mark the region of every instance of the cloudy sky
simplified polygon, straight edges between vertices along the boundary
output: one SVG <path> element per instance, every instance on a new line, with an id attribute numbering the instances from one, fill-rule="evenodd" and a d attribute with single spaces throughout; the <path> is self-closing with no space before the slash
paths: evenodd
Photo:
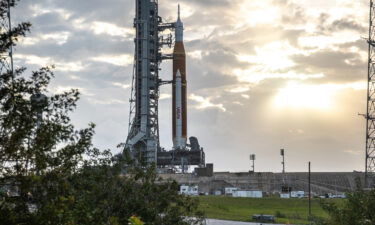
<path id="1" fill-rule="evenodd" d="M 189 103 L 188 110 L 188 135 L 197 136 L 206 153 L 206 162 L 213 162 L 217 171 L 248 171 L 250 166 L 249 154 L 257 154 L 256 171 L 281 171 L 279 148 L 286 148 L 286 171 L 306 171 L 308 161 L 312 161 L 312 170 L 317 171 L 341 171 L 364 170 L 365 120 L 356 114 L 365 112 L 367 47 L 363 37 L 367 37 L 368 15 L 368 0 L 165 0 L 159 0 L 160 14 L 166 21 L 173 22 L 176 18 L 177 3 L 181 4 L 183 21 L 185 25 L 185 47 L 188 55 L 187 62 Z M 84 127 L 91 121 L 97 124 L 95 144 L 101 148 L 110 148 L 117 152 L 116 145 L 126 139 L 128 127 L 130 85 L 133 60 L 133 34 L 134 0 L 22 0 L 13 14 L 13 22 L 30 21 L 33 25 L 32 32 L 15 48 L 15 63 L 19 66 L 27 66 L 31 71 L 43 66 L 54 64 L 56 77 L 51 86 L 51 92 L 59 92 L 72 88 L 79 88 L 83 96 L 73 117 L 77 127 Z M 171 147 L 171 88 L 163 86 L 161 90 L 160 110 L 161 142 L 164 147 Z M 171 79 L 171 62 L 164 62 L 161 75 L 164 80 Z"/>

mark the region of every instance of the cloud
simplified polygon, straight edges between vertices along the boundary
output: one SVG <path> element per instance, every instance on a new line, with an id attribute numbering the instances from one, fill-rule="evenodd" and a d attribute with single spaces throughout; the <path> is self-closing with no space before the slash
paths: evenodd
<path id="1" fill-rule="evenodd" d="M 258 84 L 262 81 L 268 79 L 281 79 L 298 80 L 317 79 L 322 78 L 325 76 L 322 74 L 307 74 L 291 72 L 285 73 L 279 73 L 263 71 L 255 71 L 251 69 L 247 70 L 236 70 L 232 72 L 237 76 L 239 80 L 243 82 L 247 82 L 253 84 Z"/>
<path id="2" fill-rule="evenodd" d="M 347 150 L 344 152 L 352 155 L 362 155 L 363 151 L 355 150 Z"/>
<path id="3" fill-rule="evenodd" d="M 204 98 L 204 97 L 193 94 L 192 93 L 189 97 L 189 99 L 194 101 L 200 104 L 194 107 L 198 109 L 216 108 L 220 109 L 221 111 L 225 112 L 226 110 L 223 105 L 224 104 L 215 104 L 211 102 L 210 98 Z"/>
<path id="4" fill-rule="evenodd" d="M 347 149 L 356 149 L 363 144 L 364 124 L 354 115 L 365 109 L 365 92 L 367 45 L 360 37 L 367 36 L 368 5 L 366 1 L 302 0 L 267 0 L 257 1 L 235 0 L 181 0 L 182 16 L 185 27 L 185 45 L 187 53 L 187 69 L 189 101 L 188 117 L 189 134 L 197 136 L 205 149 L 208 162 L 214 162 L 217 170 L 248 170 L 247 156 L 250 151 L 257 154 L 259 161 L 259 169 L 276 171 L 280 168 L 272 162 L 279 160 L 277 151 L 282 146 L 289 150 L 290 170 L 301 170 L 305 168 L 304 161 L 315 161 L 317 170 L 349 170 L 362 168 L 362 155 L 340 154 Z M 15 47 L 16 66 L 26 66 L 32 70 L 51 64 L 56 64 L 56 79 L 52 81 L 51 91 L 61 91 L 71 87 L 79 88 L 83 93 L 77 112 L 73 115 L 76 126 L 83 127 L 90 121 L 97 123 L 97 134 L 94 141 L 99 147 L 115 149 L 116 145 L 126 139 L 130 88 L 133 70 L 134 38 L 133 23 L 135 0 L 101 0 L 29 1 L 23 0 L 13 14 L 14 22 L 29 20 L 33 25 L 32 32 Z M 292 82 L 299 84 L 290 95 L 304 97 L 306 102 L 325 102 L 316 98 L 328 92 L 332 101 L 326 111 L 312 111 L 308 106 L 297 110 L 289 106 L 275 109 L 274 98 Z M 163 147 L 171 146 L 170 85 L 161 88 L 160 121 L 161 142 Z M 176 18 L 177 2 L 171 0 L 159 1 L 160 14 L 165 22 L 173 22 Z M 163 62 L 160 75 L 163 80 L 171 80 L 171 62 Z M 231 149 L 231 160 L 228 160 L 228 149 Z M 306 92 L 316 95 L 312 100 Z M 333 167 L 332 160 L 340 161 Z"/>
<path id="5" fill-rule="evenodd" d="M 317 51 L 317 52 L 306 55 L 299 54 L 291 57 L 297 66 L 294 67 L 295 70 L 302 72 L 302 71 L 306 72 L 315 73 L 319 72 L 324 74 L 325 81 L 357 81 L 364 78 L 357 75 L 361 74 L 365 74 L 366 67 L 366 63 L 363 58 L 358 51 L 354 52 L 335 51 L 330 49 L 325 50 Z"/>
<path id="6" fill-rule="evenodd" d="M 246 92 L 250 90 L 250 87 L 248 86 L 240 86 L 232 88 L 229 90 L 229 92 L 234 93 L 241 93 Z"/>
<path id="7" fill-rule="evenodd" d="M 339 31 L 347 29 L 348 30 L 352 30 L 360 32 L 366 32 L 366 27 L 363 26 L 355 21 L 348 18 L 341 18 L 343 19 L 336 20 L 333 22 L 331 27 L 330 28 L 331 31 Z"/>
<path id="8" fill-rule="evenodd" d="M 57 62 L 52 59 L 53 58 L 47 57 L 40 57 L 33 55 L 27 55 L 17 54 L 15 57 L 16 60 L 21 60 L 25 62 L 23 63 L 34 65 L 38 65 L 36 66 L 42 67 L 54 65 L 55 66 L 55 70 L 60 71 L 69 71 L 76 72 L 81 71 L 86 67 L 81 63 L 83 62 Z"/>
<path id="9" fill-rule="evenodd" d="M 113 82 L 112 84 L 115 86 L 120 87 L 124 89 L 129 89 L 130 85 L 129 84 L 125 84 L 118 82 Z"/>
<path id="10" fill-rule="evenodd" d="M 134 57 L 131 55 L 127 54 L 124 54 L 120 55 L 103 55 L 95 57 L 90 58 L 94 61 L 109 63 L 118 66 L 127 66 L 132 65 L 134 61 Z"/>

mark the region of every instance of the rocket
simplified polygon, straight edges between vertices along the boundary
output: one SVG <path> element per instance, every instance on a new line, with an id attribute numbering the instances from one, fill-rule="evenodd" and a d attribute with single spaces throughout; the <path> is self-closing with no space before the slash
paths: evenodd
<path id="1" fill-rule="evenodd" d="M 175 44 L 173 52 L 173 76 L 172 99 L 172 113 L 173 145 L 174 149 L 179 149 L 181 150 L 186 148 L 187 136 L 187 101 L 186 84 L 187 86 L 186 77 L 186 56 L 183 41 L 183 24 L 180 18 L 180 6 L 178 6 L 178 18 L 175 24 Z"/>

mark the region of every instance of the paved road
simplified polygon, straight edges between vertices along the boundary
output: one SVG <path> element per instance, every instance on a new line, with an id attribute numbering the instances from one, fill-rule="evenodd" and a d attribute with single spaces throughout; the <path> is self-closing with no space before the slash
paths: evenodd
<path id="1" fill-rule="evenodd" d="M 207 219 L 207 225 L 264 225 L 260 223 L 241 222 L 231 221 L 219 220 L 211 219 Z M 280 224 L 273 224 L 276 225 L 282 225 Z M 266 225 L 271 225 L 269 224 L 263 224 Z"/>

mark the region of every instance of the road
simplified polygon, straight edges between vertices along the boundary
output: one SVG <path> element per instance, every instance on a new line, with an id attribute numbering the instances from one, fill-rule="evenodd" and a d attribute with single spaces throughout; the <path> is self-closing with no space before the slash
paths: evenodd
<path id="1" fill-rule="evenodd" d="M 207 219 L 207 225 L 270 225 L 272 224 L 258 223 L 243 222 L 231 221 L 219 220 L 211 219 Z M 282 225 L 280 224 L 273 224 L 276 225 Z"/>

